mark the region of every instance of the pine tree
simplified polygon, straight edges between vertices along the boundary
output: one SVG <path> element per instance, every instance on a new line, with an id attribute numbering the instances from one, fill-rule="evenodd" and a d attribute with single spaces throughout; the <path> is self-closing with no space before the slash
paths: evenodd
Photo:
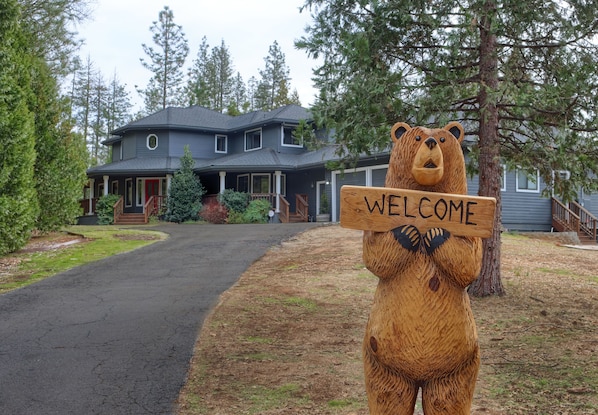
<path id="1" fill-rule="evenodd" d="M 229 50 L 225 44 L 223 39 L 220 46 L 212 49 L 211 59 L 211 63 L 213 67 L 214 75 L 214 92 L 212 108 L 217 111 L 222 112 L 228 107 L 233 95 L 233 88 L 235 79 L 233 77 L 233 65 Z"/>
<path id="2" fill-rule="evenodd" d="M 276 40 L 269 48 L 269 53 L 264 59 L 265 67 L 259 71 L 261 78 L 257 87 L 256 94 L 256 104 L 257 108 L 267 111 L 290 103 L 288 95 L 290 84 L 289 69 L 285 61 L 285 55 L 281 50 Z"/>
<path id="3" fill-rule="evenodd" d="M 324 63 L 314 71 L 316 85 L 322 92 L 313 109 L 316 118 L 322 119 L 328 127 L 335 128 L 341 154 L 353 159 L 363 152 L 370 153 L 387 147 L 389 127 L 399 120 L 416 125 L 445 125 L 448 120 L 462 120 L 468 136 L 478 138 L 470 153 L 479 168 L 479 195 L 497 198 L 497 212 L 493 237 L 484 240 L 483 270 L 469 291 L 475 295 L 501 295 L 504 291 L 500 277 L 501 161 L 528 169 L 538 169 L 550 192 L 554 186 L 552 178 L 555 170 L 571 171 L 570 190 L 597 191 L 598 183 L 588 178 L 598 173 L 598 151 L 593 137 L 596 131 L 598 81 L 595 75 L 598 62 L 595 39 L 598 29 L 595 5 L 589 1 L 562 2 L 558 0 L 519 2 L 504 0 L 414 2 L 406 0 L 379 1 L 307 0 L 304 7 L 316 10 L 315 23 L 296 45 Z"/>
<path id="4" fill-rule="evenodd" d="M 160 13 L 158 21 L 154 21 L 150 29 L 153 34 L 153 41 L 157 48 L 155 48 L 142 44 L 144 52 L 149 56 L 149 61 L 140 58 L 142 65 L 153 73 L 152 77 L 146 89 L 138 91 L 144 96 L 145 110 L 149 113 L 171 106 L 184 105 L 183 74 L 183 67 L 189 51 L 188 44 L 181 26 L 174 23 L 174 15 L 167 5 Z"/>
<path id="5" fill-rule="evenodd" d="M 0 0 L 0 69 L 0 153 L 0 234 L 0 255 L 20 249 L 28 240 L 38 213 L 38 206 L 34 183 L 35 144 L 34 125 L 34 115 L 27 105 L 28 96 L 33 93 L 30 83 L 28 67 L 33 58 L 28 52 L 24 44 L 25 37 L 19 25 L 20 17 L 18 3 L 14 0 Z"/>
<path id="6" fill-rule="evenodd" d="M 210 93 L 208 85 L 209 85 L 210 77 L 209 45 L 207 42 L 207 38 L 204 36 L 200 45 L 196 59 L 193 60 L 192 66 L 188 73 L 188 79 L 186 89 L 186 95 L 189 105 L 198 105 L 210 108 Z"/>
<path id="7" fill-rule="evenodd" d="M 167 201 L 167 211 L 165 215 L 165 220 L 178 223 L 188 221 L 195 221 L 199 219 L 199 213 L 202 207 L 201 199 L 205 191 L 201 183 L 193 171 L 194 161 L 188 145 L 184 147 L 184 155 L 180 158 L 181 168 L 176 172 L 171 181 Z"/>

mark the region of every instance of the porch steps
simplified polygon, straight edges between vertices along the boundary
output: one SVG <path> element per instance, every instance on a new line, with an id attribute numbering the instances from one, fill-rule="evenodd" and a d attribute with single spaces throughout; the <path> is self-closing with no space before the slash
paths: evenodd
<path id="1" fill-rule="evenodd" d="M 115 222 L 116 225 L 136 225 L 145 224 L 145 217 L 143 213 L 123 213 Z"/>
<path id="2" fill-rule="evenodd" d="M 598 242 L 591 237 L 586 234 L 580 232 L 578 235 L 580 242 L 583 245 L 598 245 Z"/>
<path id="3" fill-rule="evenodd" d="M 296 223 L 305 222 L 306 220 L 300 215 L 296 213 L 293 213 L 289 214 L 289 223 Z"/>

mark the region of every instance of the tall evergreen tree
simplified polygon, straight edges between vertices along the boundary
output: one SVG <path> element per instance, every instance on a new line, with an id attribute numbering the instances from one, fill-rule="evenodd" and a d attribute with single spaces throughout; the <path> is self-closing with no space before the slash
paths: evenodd
<path id="1" fill-rule="evenodd" d="M 232 61 L 228 48 L 225 44 L 224 40 L 222 40 L 221 45 L 212 49 L 211 58 L 210 60 L 213 67 L 214 75 L 214 92 L 212 109 L 222 112 L 227 108 L 232 99 L 234 82 L 233 73 L 234 73 Z"/>
<path id="2" fill-rule="evenodd" d="M 264 110 L 271 110 L 289 103 L 290 71 L 285 61 L 285 56 L 276 41 L 269 47 L 269 53 L 264 59 L 265 64 L 264 68 L 259 71 L 261 78 L 258 85 L 256 93 L 257 108 Z"/>
<path id="3" fill-rule="evenodd" d="M 206 107 L 210 106 L 209 96 L 210 98 L 209 84 L 211 76 L 209 53 L 209 45 L 207 42 L 207 38 L 204 36 L 200 45 L 196 59 L 194 59 L 191 67 L 188 73 L 188 78 L 186 90 L 186 95 L 189 105 L 197 105 Z"/>
<path id="4" fill-rule="evenodd" d="M 77 37 L 77 33 L 73 30 L 74 24 L 85 20 L 89 17 L 91 0 L 18 0 L 22 13 L 22 23 L 25 30 L 30 36 L 30 46 L 34 55 L 43 58 L 49 66 L 54 76 L 61 77 L 69 73 L 75 53 L 80 45 L 80 41 Z"/>
<path id="5" fill-rule="evenodd" d="M 140 91 L 145 99 L 146 111 L 150 113 L 171 106 L 183 105 L 184 99 L 183 81 L 184 77 L 182 69 L 189 51 L 188 43 L 180 25 L 175 24 L 173 11 L 167 6 L 160 12 L 158 21 L 154 21 L 150 29 L 153 34 L 153 41 L 157 48 L 142 44 L 143 49 L 150 60 L 140 59 L 142 66 L 154 73 L 146 89 Z"/>
<path id="6" fill-rule="evenodd" d="M 29 106 L 35 114 L 36 157 L 35 166 L 35 185 L 40 209 L 35 225 L 38 231 L 56 231 L 66 224 L 72 224 L 81 213 L 79 201 L 83 187 L 87 179 L 85 173 L 87 154 L 83 137 L 72 132 L 73 126 L 68 115 L 67 100 L 59 98 L 58 85 L 45 61 L 37 57 L 31 81 L 35 94 L 31 94 Z"/>
<path id="7" fill-rule="evenodd" d="M 197 176 L 193 173 L 194 161 L 188 146 L 184 146 L 184 154 L 180 160 L 181 165 L 179 170 L 176 172 L 171 181 L 167 202 L 167 211 L 165 215 L 165 220 L 178 223 L 188 221 L 195 221 L 199 219 L 199 213 L 202 206 L 201 199 L 205 191 Z"/>
<path id="8" fill-rule="evenodd" d="M 34 115 L 28 107 L 27 100 L 32 93 L 28 69 L 32 59 L 26 48 L 24 35 L 19 25 L 21 18 L 16 0 L 0 0 L 0 69 L 0 150 L 0 255 L 20 249 L 28 240 L 38 213 L 38 206 L 34 183 L 35 144 L 34 125 Z"/>
<path id="9" fill-rule="evenodd" d="M 121 83 L 115 71 L 108 87 L 108 96 L 106 120 L 106 138 L 109 138 L 111 132 L 118 127 L 127 124 L 131 119 L 131 109 L 132 107 L 129 93 L 126 89 L 126 85 Z"/>
<path id="10" fill-rule="evenodd" d="M 551 191 L 554 186 L 553 173 L 557 169 L 571 171 L 571 180 L 563 188 L 565 198 L 581 186 L 587 191 L 597 191 L 598 153 L 595 138 L 596 131 L 598 82 L 596 75 L 598 19 L 594 2 L 585 0 L 559 1 L 466 0 L 459 2 L 444 0 L 429 2 L 402 0 L 381 1 L 307 0 L 303 6 L 316 11 L 315 23 L 297 44 L 311 56 L 322 58 L 323 64 L 313 72 L 321 94 L 313 109 L 317 117 L 336 130 L 336 138 L 343 154 L 353 158 L 363 152 L 387 148 L 389 127 L 399 120 L 411 123 L 444 125 L 448 120 L 462 120 L 469 136 L 477 138 L 471 154 L 479 167 L 479 195 L 497 198 L 497 213 L 493 237 L 485 240 L 482 272 L 469 291 L 475 295 L 503 294 L 504 290 L 500 277 L 501 163 L 538 170 Z"/>

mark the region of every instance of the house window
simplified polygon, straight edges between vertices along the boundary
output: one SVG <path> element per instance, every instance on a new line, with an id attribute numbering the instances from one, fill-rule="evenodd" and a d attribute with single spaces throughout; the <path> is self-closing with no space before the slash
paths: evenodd
<path id="1" fill-rule="evenodd" d="M 118 195 L 118 181 L 112 181 L 111 184 L 111 189 L 110 193 L 116 195 Z"/>
<path id="2" fill-rule="evenodd" d="M 518 169 L 516 179 L 516 192 L 528 192 L 539 193 L 539 170 L 529 171 Z"/>
<path id="3" fill-rule="evenodd" d="M 215 152 L 218 153 L 227 153 L 227 136 L 225 135 L 216 135 L 215 138 Z"/>
<path id="4" fill-rule="evenodd" d="M 137 179 L 136 198 L 136 205 L 139 206 L 143 206 L 143 180 L 141 179 Z"/>
<path id="5" fill-rule="evenodd" d="M 245 132 L 245 151 L 257 150 L 262 148 L 262 129 L 258 129 Z"/>
<path id="6" fill-rule="evenodd" d="M 270 194 L 270 174 L 252 174 L 252 193 L 266 194 Z"/>
<path id="7" fill-rule="evenodd" d="M 125 206 L 127 207 L 131 207 L 133 203 L 133 183 L 132 178 L 129 178 L 125 180 Z"/>
<path id="8" fill-rule="evenodd" d="M 147 140 L 146 145 L 147 143 L 147 148 L 151 150 L 155 150 L 158 146 L 158 139 L 157 135 L 153 134 L 151 134 L 147 136 Z"/>
<path id="9" fill-rule="evenodd" d="M 100 197 L 104 196 L 104 184 L 102 183 L 101 182 L 98 186 L 98 197 Z"/>
<path id="10" fill-rule="evenodd" d="M 506 174 L 507 170 L 506 165 L 502 165 L 500 166 L 501 170 L 501 191 L 506 191 Z"/>
<path id="11" fill-rule="evenodd" d="M 302 145 L 299 139 L 293 137 L 293 131 L 295 130 L 296 126 L 282 126 L 282 133 L 283 139 L 282 137 L 283 145 L 286 146 L 301 147 Z"/>
<path id="12" fill-rule="evenodd" d="M 237 176 L 237 190 L 238 192 L 242 192 L 249 193 L 250 189 L 249 188 L 249 176 L 248 174 L 245 174 Z"/>

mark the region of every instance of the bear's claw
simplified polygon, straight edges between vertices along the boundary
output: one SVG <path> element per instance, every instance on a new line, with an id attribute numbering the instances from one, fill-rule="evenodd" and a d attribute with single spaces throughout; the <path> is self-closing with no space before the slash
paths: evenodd
<path id="1" fill-rule="evenodd" d="M 392 230 L 394 237 L 404 248 L 414 252 L 418 251 L 420 246 L 421 240 L 421 236 L 418 230 L 415 226 L 409 225 L 403 225 Z"/>
<path id="2" fill-rule="evenodd" d="M 427 231 L 423 237 L 424 245 L 427 254 L 431 255 L 434 251 L 444 243 L 450 236 L 450 232 L 442 228 L 432 228 Z"/>

